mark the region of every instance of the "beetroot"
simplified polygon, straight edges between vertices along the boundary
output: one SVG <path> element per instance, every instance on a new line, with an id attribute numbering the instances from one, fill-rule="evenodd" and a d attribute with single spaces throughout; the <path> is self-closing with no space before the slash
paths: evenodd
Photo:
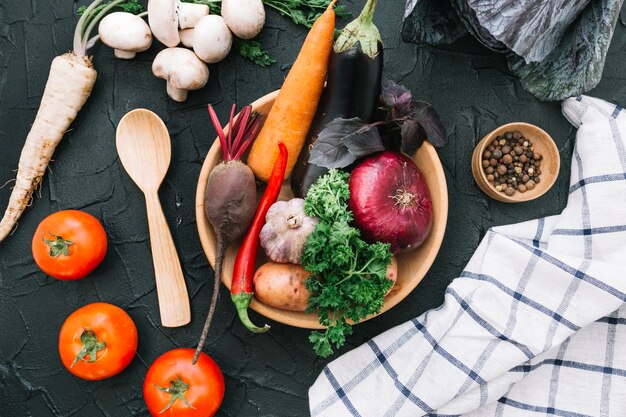
<path id="1" fill-rule="evenodd" d="M 234 118 L 236 106 L 232 105 L 229 122 L 229 129 L 227 135 L 223 130 L 213 107 L 209 103 L 208 111 L 219 138 L 222 156 L 222 162 L 215 166 L 209 176 L 205 190 L 205 213 L 214 230 L 217 244 L 215 263 L 215 275 L 213 293 L 210 307 L 192 363 L 195 364 L 204 345 L 217 304 L 224 257 L 226 250 L 231 243 L 245 234 L 254 216 L 256 207 L 256 188 L 254 175 L 251 169 L 239 160 L 258 133 L 260 126 L 260 115 L 251 111 L 252 107 L 248 105 L 243 108 L 236 120 Z"/>
<path id="2" fill-rule="evenodd" d="M 432 204 L 428 187 L 420 170 L 410 158 L 403 154 L 386 151 L 366 159 L 353 170 L 349 181 L 350 193 L 349 208 L 353 212 L 355 225 L 361 230 L 364 240 L 371 242 L 379 241 L 391 244 L 391 250 L 394 254 L 412 250 L 421 245 L 428 235 L 432 224 Z"/>

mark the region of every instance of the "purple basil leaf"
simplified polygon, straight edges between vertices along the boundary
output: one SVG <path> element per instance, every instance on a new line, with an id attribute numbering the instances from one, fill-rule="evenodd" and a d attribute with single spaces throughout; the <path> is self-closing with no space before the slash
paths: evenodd
<path id="1" fill-rule="evenodd" d="M 382 90 L 381 95 L 383 103 L 387 106 L 393 109 L 394 117 L 402 117 L 406 115 L 410 109 L 410 106 L 412 98 L 411 92 L 404 87 L 390 80 L 384 79 L 382 82 Z"/>
<path id="2" fill-rule="evenodd" d="M 402 150 L 406 155 L 413 155 L 421 145 L 424 139 L 423 137 L 419 138 L 420 125 L 415 121 L 411 119 L 408 119 L 401 123 Z"/>
<path id="3" fill-rule="evenodd" d="M 360 158 L 385 149 L 378 129 L 374 126 L 361 123 L 362 127 L 361 129 L 354 133 L 344 137 L 342 142 L 347 148 L 350 153 L 357 158 Z"/>
<path id="4" fill-rule="evenodd" d="M 330 139 L 319 136 L 318 137 L 314 144 L 309 157 L 309 163 L 330 169 L 333 168 L 342 168 L 347 166 L 354 162 L 357 158 L 349 152 L 347 147 L 340 143 L 338 144 L 334 143 L 334 139 Z"/>
<path id="5" fill-rule="evenodd" d="M 336 118 L 325 126 L 316 139 L 310 153 L 309 162 L 322 167 L 329 168 L 342 168 L 346 167 L 361 157 L 383 150 L 382 140 L 376 127 L 371 126 L 362 122 L 359 118 L 348 119 Z"/>
<path id="6" fill-rule="evenodd" d="M 439 116 L 433 107 L 427 103 L 419 101 L 415 101 L 411 103 L 411 119 L 418 124 L 425 131 L 427 140 L 435 147 L 443 147 L 447 142 L 447 138 L 445 128 Z M 403 149 L 405 146 L 405 138 L 403 134 Z M 415 140 L 419 140 L 419 135 L 415 135 Z M 410 142 L 412 138 L 406 138 L 406 140 Z"/>

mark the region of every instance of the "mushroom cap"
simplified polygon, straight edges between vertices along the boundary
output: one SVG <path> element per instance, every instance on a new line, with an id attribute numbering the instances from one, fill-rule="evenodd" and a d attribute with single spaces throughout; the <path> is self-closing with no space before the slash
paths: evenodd
<path id="1" fill-rule="evenodd" d="M 262 0 L 222 0 L 221 5 L 221 14 L 231 31 L 238 37 L 242 39 L 252 39 L 260 33 L 264 26 L 266 17 L 265 10 Z"/>
<path id="2" fill-rule="evenodd" d="M 217 15 L 208 15 L 199 20 L 194 29 L 193 38 L 193 45 L 194 51 L 199 58 L 208 63 L 215 63 L 224 59 L 228 54 L 232 46 L 233 38 L 232 33 L 221 16 Z"/>
<path id="3" fill-rule="evenodd" d="M 174 87 L 181 90 L 196 90 L 202 88 L 207 83 L 209 75 L 208 67 L 190 50 L 183 48 L 167 48 L 158 53 L 153 61 L 152 68 L 153 74 L 158 77 L 165 79 Z"/>
<path id="4" fill-rule="evenodd" d="M 148 0 L 148 21 L 153 34 L 160 42 L 169 47 L 176 47 L 180 42 L 178 30 L 178 25 L 177 4 L 176 0 Z"/>
<path id="5" fill-rule="evenodd" d="M 133 14 L 126 12 L 114 12 L 104 17 L 99 24 L 98 31 L 101 41 L 108 46 L 114 49 L 132 52 L 141 52 L 150 48 L 152 41 L 152 36 L 149 25 L 141 18 Z"/>
<path id="6" fill-rule="evenodd" d="M 178 12 L 177 10 L 179 29 L 187 29 L 195 27 L 198 21 L 203 17 L 209 14 L 209 7 L 203 4 L 189 3 L 182 2 L 178 0 Z"/>

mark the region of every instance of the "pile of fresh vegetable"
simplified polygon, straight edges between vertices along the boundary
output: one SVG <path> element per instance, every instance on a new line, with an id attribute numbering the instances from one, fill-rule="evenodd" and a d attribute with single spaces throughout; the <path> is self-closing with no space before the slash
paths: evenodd
<path id="1" fill-rule="evenodd" d="M 90 95 L 98 75 L 87 52 L 100 40 L 114 50 L 115 56 L 121 59 L 133 59 L 137 53 L 151 48 L 153 35 L 167 47 L 156 56 L 152 68 L 154 75 L 165 80 L 167 93 L 175 101 L 186 101 L 188 91 L 203 88 L 209 79 L 208 63 L 217 63 L 228 54 L 234 41 L 238 45 L 240 54 L 261 66 L 271 65 L 274 61 L 253 38 L 262 30 L 265 20 L 265 10 L 262 0 L 148 0 L 147 12 L 138 0 L 95 0 L 88 6 L 80 6 L 77 11 L 80 16 L 74 34 L 72 51 L 59 56 L 53 60 L 37 116 L 28 135 L 21 154 L 15 183 L 5 212 L 0 222 L 0 243 L 12 232 L 19 218 L 32 199 L 32 193 L 40 183 L 57 145 Z M 265 0 L 265 4 L 291 19 L 295 23 L 310 27 L 328 6 L 332 0 Z M 348 15 L 338 6 L 337 11 L 343 17 Z M 193 50 L 177 47 L 180 43 Z M 91 35 L 98 26 L 98 35 Z M 148 15 L 149 26 L 143 19 Z M 240 38 L 233 38 L 233 33 Z"/>
<path id="2" fill-rule="evenodd" d="M 253 296 L 266 305 L 279 309 L 315 314 L 326 330 L 311 333 L 310 339 L 317 354 L 325 357 L 344 344 L 346 336 L 352 333 L 352 324 L 379 312 L 398 275 L 398 266 L 394 254 L 411 251 L 420 246 L 428 236 L 432 223 L 432 202 L 424 176 L 409 155 L 413 155 L 426 138 L 436 146 L 445 145 L 446 133 L 437 114 L 428 103 L 413 100 L 410 92 L 400 85 L 382 79 L 383 62 L 380 35 L 372 20 L 377 1 L 369 0 L 358 18 L 347 25 L 333 43 L 335 17 L 332 3 L 313 25 L 257 137 L 241 133 L 257 129 L 245 129 L 246 123 L 254 123 L 249 110 L 243 110 L 225 137 L 216 118 L 212 116 L 221 144 L 223 161 L 211 172 L 205 193 L 205 211 L 217 237 L 216 282 L 221 278 L 223 255 L 227 246 L 248 228 L 235 260 L 231 289 L 231 298 L 245 327 L 256 333 L 268 331 L 269 326 L 260 327 L 250 321 L 247 310 Z M 232 144 L 253 142 L 245 163 L 238 161 L 232 169 L 225 169 L 232 158 Z M 251 183 L 249 169 L 267 185 L 256 210 L 253 203 L 256 190 Z M 282 184 L 289 176 L 294 198 L 287 201 L 277 201 Z M 255 270 L 260 244 L 269 260 Z M 217 301 L 214 293 L 207 326 Z M 206 328 L 196 353 L 202 350 Z M 237 159 L 244 153 L 235 151 Z"/>
<path id="3" fill-rule="evenodd" d="M 261 334 L 270 328 L 253 324 L 246 311 L 253 297 L 274 308 L 316 314 L 327 330 L 313 333 L 310 339 L 317 354 L 325 357 L 344 344 L 352 324 L 379 312 L 397 277 L 399 267 L 393 255 L 415 249 L 428 237 L 432 221 L 430 194 L 423 175 L 410 157 L 426 138 L 438 147 L 445 143 L 445 132 L 435 111 L 429 104 L 413 100 L 410 92 L 395 83 L 382 80 L 382 41 L 372 20 L 377 0 L 369 0 L 360 16 L 344 28 L 335 42 L 335 0 L 264 0 L 265 4 L 311 29 L 262 127 L 261 116 L 245 105 L 236 118 L 233 105 L 226 133 L 211 105 L 208 110 L 221 144 L 222 162 L 213 169 L 206 185 L 205 210 L 217 238 L 214 295 L 197 349 L 176 349 L 162 355 L 149 367 L 144 383 L 144 397 L 151 415 L 214 415 L 224 396 L 224 378 L 216 363 L 202 350 L 217 304 L 226 247 L 243 237 L 234 264 L 231 297 L 242 323 L 250 330 Z M 39 111 L 22 153 L 16 183 L 0 227 L 0 241 L 9 234 L 43 176 L 54 149 L 88 97 L 97 77 L 87 53 L 98 39 L 113 48 L 117 57 L 127 59 L 150 47 L 153 35 L 168 47 L 156 56 L 152 71 L 167 80 L 168 95 L 177 100 L 185 100 L 187 91 L 202 87 L 208 78 L 207 62 L 215 62 L 229 51 L 233 33 L 243 39 L 254 37 L 263 26 L 264 10 L 260 0 L 221 0 L 221 11 L 212 0 L 151 0 L 146 13 L 137 0 L 97 0 L 81 10 L 74 38 L 74 51 L 54 59 Z M 139 336 L 132 318 L 118 306 L 96 302 L 74 311 L 61 327 L 58 344 L 61 360 L 69 372 L 83 379 L 96 380 L 112 377 L 125 369 L 135 357 Z M 33 237 L 32 250 L 36 263 L 46 274 L 62 280 L 82 279 L 94 270 L 106 256 L 107 233 L 97 219 L 78 210 L 56 212 L 41 222 Z M 291 176 L 293 200 L 277 201 L 283 184 Z M 255 178 L 267 183 L 258 202 Z M 263 257 L 260 246 L 269 260 L 256 269 L 257 258 Z M 193 50 L 175 47 L 186 39 Z M 99 22 L 99 36 L 90 36 Z M 150 26 L 142 20 L 147 13 Z"/>

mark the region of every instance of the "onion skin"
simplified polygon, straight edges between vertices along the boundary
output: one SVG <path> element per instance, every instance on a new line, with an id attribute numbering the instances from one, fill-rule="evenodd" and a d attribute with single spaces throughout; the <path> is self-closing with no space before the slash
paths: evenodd
<path id="1" fill-rule="evenodd" d="M 386 151 L 366 159 L 354 169 L 349 180 L 350 194 L 349 207 L 354 215 L 354 223 L 361 230 L 364 240 L 371 242 L 377 241 L 391 244 L 391 250 L 394 254 L 411 251 L 423 243 L 430 231 L 432 224 L 432 204 L 429 190 L 422 173 L 413 161 L 404 154 Z"/>

